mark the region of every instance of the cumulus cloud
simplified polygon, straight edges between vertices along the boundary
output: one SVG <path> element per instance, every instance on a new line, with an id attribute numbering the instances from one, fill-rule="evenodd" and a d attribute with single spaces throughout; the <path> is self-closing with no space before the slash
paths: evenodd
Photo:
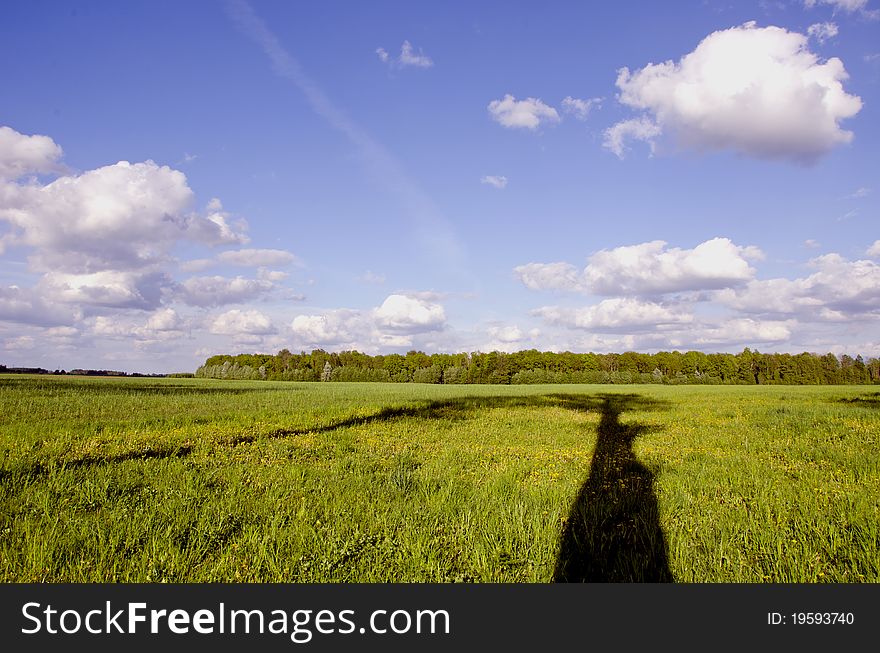
<path id="1" fill-rule="evenodd" d="M 723 288 L 741 284 L 753 278 L 756 271 L 749 265 L 748 259 L 760 258 L 761 254 L 757 248 L 737 246 L 727 238 L 715 238 L 704 242 L 692 249 L 670 248 L 665 241 L 656 241 L 599 251 L 590 257 L 588 265 L 581 272 L 571 264 L 561 262 L 546 264 L 532 263 L 515 268 L 515 273 L 526 286 L 534 290 L 555 289 L 588 292 L 599 295 L 656 295 L 665 293 Z"/>
<path id="2" fill-rule="evenodd" d="M 370 310 L 335 309 L 313 314 L 298 315 L 291 324 L 291 329 L 303 344 L 311 346 L 331 346 L 375 351 L 378 347 L 410 347 L 414 336 L 435 332 L 444 328 L 447 319 L 442 305 L 412 294 L 390 294 L 380 306 Z"/>
<path id="3" fill-rule="evenodd" d="M 632 298 L 610 298 L 602 301 L 595 305 L 581 308 L 571 309 L 555 307 L 544 307 L 536 310 L 535 314 L 542 316 L 548 323 L 562 325 L 570 328 L 585 329 L 593 331 L 625 331 L 630 332 L 662 328 L 667 325 L 679 325 L 692 322 L 694 317 L 689 313 L 682 311 L 680 307 L 670 307 L 652 302 L 647 302 Z"/>
<path id="4" fill-rule="evenodd" d="M 259 298 L 275 288 L 275 284 L 269 280 L 261 279 L 248 279 L 238 276 L 231 278 L 219 276 L 209 276 L 205 277 L 193 277 L 186 280 L 182 283 L 179 292 L 179 296 L 186 304 L 202 307 L 215 307 L 228 304 L 245 303 Z"/>
<path id="5" fill-rule="evenodd" d="M 103 308 L 151 310 L 157 308 L 172 291 L 174 283 L 168 274 L 161 271 L 102 270 L 97 272 L 82 274 L 73 274 L 61 272 L 46 272 L 35 288 L 45 300 L 77 306 L 88 312 Z"/>
<path id="6" fill-rule="evenodd" d="M 722 303 L 743 312 L 761 315 L 795 316 L 804 321 L 838 320 L 879 313 L 880 300 L 880 265 L 868 260 L 850 261 L 833 252 L 810 260 L 810 264 L 816 271 L 809 276 L 792 280 L 783 278 L 764 280 L 753 280 L 740 289 L 727 289 L 719 292 L 717 299 Z"/>
<path id="7" fill-rule="evenodd" d="M 270 270 L 264 267 L 257 268 L 257 279 L 267 281 L 274 283 L 282 281 L 291 275 L 287 272 L 275 270 Z"/>
<path id="8" fill-rule="evenodd" d="M 506 343 L 514 343 L 524 340 L 526 336 L 518 326 L 514 325 L 509 325 L 507 326 L 492 326 L 487 329 L 487 334 L 493 339 Z"/>
<path id="9" fill-rule="evenodd" d="M 26 351 L 34 349 L 37 343 L 34 337 L 30 336 L 18 336 L 14 337 L 8 337 L 3 339 L 3 348 L 8 351 Z"/>
<path id="10" fill-rule="evenodd" d="M 839 32 L 838 27 L 834 22 L 824 22 L 822 23 L 816 23 L 809 26 L 807 32 L 809 36 L 815 38 L 820 44 L 831 38 L 838 35 Z"/>
<path id="11" fill-rule="evenodd" d="M 6 184 L 0 203 L 0 218 L 11 225 L 13 242 L 32 247 L 36 250 L 32 260 L 39 268 L 76 273 L 87 273 L 103 270 L 128 270 L 146 267 L 163 261 L 172 245 L 182 238 L 210 244 L 237 243 L 245 239 L 227 223 L 225 214 L 217 210 L 203 217 L 188 210 L 193 195 L 183 173 L 150 161 L 133 164 L 121 160 L 116 164 L 88 171 L 78 176 L 63 176 L 47 184 Z"/>
<path id="12" fill-rule="evenodd" d="M 564 113 L 571 115 L 577 119 L 583 121 L 587 120 L 592 110 L 601 106 L 602 98 L 579 99 L 568 96 L 562 100 L 561 106 Z"/>
<path id="13" fill-rule="evenodd" d="M 755 272 L 746 260 L 760 258 L 760 251 L 753 247 L 741 247 L 726 238 L 715 238 L 704 242 L 692 249 L 668 248 L 665 241 L 657 241 L 600 251 L 592 256 L 584 274 L 587 283 L 594 293 L 603 295 L 618 294 L 653 294 L 692 290 L 700 290 L 737 285 L 753 277 Z"/>
<path id="14" fill-rule="evenodd" d="M 382 327 L 395 331 L 406 332 L 423 332 L 442 328 L 446 320 L 445 313 L 442 305 L 415 297 L 398 294 L 393 294 L 388 296 L 380 307 L 375 310 L 374 315 L 378 324 Z"/>
<path id="15" fill-rule="evenodd" d="M 32 288 L 22 288 L 13 286 L 0 286 L 0 321 L 40 326 L 67 325 L 73 323 L 81 317 L 81 312 L 77 308 L 51 301 L 47 301 L 39 292 Z"/>
<path id="16" fill-rule="evenodd" d="M 760 28 L 751 23 L 710 34 L 694 50 L 679 60 L 647 65 L 633 72 L 626 68 L 620 69 L 616 83 L 619 90 L 619 101 L 630 108 L 646 112 L 639 127 L 612 127 L 606 134 L 606 148 L 622 153 L 626 137 L 632 135 L 652 143 L 660 133 L 671 135 L 680 146 L 700 150 L 728 149 L 760 158 L 813 161 L 838 145 L 849 143 L 854 135 L 840 127 L 840 122 L 857 114 L 862 106 L 861 98 L 844 92 L 843 83 L 848 77 L 841 60 L 835 57 L 823 62 L 809 50 L 807 36 L 774 26 Z M 658 134 L 651 135 L 651 123 L 655 124 Z"/>
<path id="17" fill-rule="evenodd" d="M 185 322 L 173 308 L 162 308 L 151 313 L 145 322 L 141 323 L 125 315 L 97 316 L 91 326 L 91 333 L 102 338 L 107 338 L 125 340 L 132 338 L 140 345 L 177 340 L 184 336 Z"/>
<path id="18" fill-rule="evenodd" d="M 270 318 L 262 312 L 255 310 L 243 310 L 234 309 L 218 315 L 212 322 L 210 328 L 210 333 L 221 335 L 230 335 L 235 337 L 246 336 L 260 336 L 272 334 L 276 331 Z"/>
<path id="19" fill-rule="evenodd" d="M 50 137 L 42 135 L 24 135 L 7 126 L 0 126 L 0 179 L 14 180 L 28 174 L 57 172 L 60 168 L 58 162 L 62 155 L 62 148 L 55 143 Z"/>
<path id="20" fill-rule="evenodd" d="M 490 340 L 480 347 L 480 351 L 493 351 L 512 352 L 526 348 L 535 343 L 541 335 L 540 329 L 532 329 L 527 332 L 524 331 L 516 325 L 493 325 L 488 327 L 486 332 Z"/>
<path id="21" fill-rule="evenodd" d="M 498 189 L 502 189 L 506 187 L 508 183 L 507 177 L 503 176 L 488 175 L 484 176 L 480 179 L 480 183 L 483 184 L 490 185 Z"/>
<path id="22" fill-rule="evenodd" d="M 722 324 L 703 326 L 687 335 L 687 341 L 702 348 L 708 346 L 728 348 L 732 345 L 753 345 L 759 343 L 780 343 L 790 338 L 792 333 L 790 322 L 780 321 L 765 321 L 748 318 L 739 318 L 724 321 Z"/>
<path id="23" fill-rule="evenodd" d="M 603 132 L 603 145 L 620 158 L 623 158 L 627 150 L 626 142 L 630 140 L 642 141 L 649 145 L 652 155 L 655 149 L 655 139 L 662 134 L 662 130 L 656 122 L 646 117 L 639 117 L 618 122 Z"/>
<path id="24" fill-rule="evenodd" d="M 321 314 L 303 315 L 296 316 L 291 325 L 292 332 L 304 342 L 313 346 L 327 346 L 353 342 L 364 336 L 365 321 L 363 316 L 359 311 L 347 309 L 335 309 Z"/>
<path id="25" fill-rule="evenodd" d="M 183 323 L 180 317 L 174 309 L 170 308 L 165 308 L 154 312 L 149 318 L 145 324 L 145 328 L 153 332 L 177 332 L 182 329 Z"/>
<path id="26" fill-rule="evenodd" d="M 537 129 L 542 123 L 558 123 L 560 119 L 558 112 L 554 108 L 535 98 L 530 97 L 524 100 L 516 100 L 514 96 L 507 94 L 500 100 L 494 100 L 487 106 L 491 118 L 506 128 L 519 128 L 533 130 Z"/>
<path id="27" fill-rule="evenodd" d="M 383 48 L 377 48 L 375 52 L 381 62 L 399 68 L 407 67 L 426 68 L 432 67 L 434 64 L 433 60 L 419 49 L 418 53 L 409 41 L 405 40 L 402 45 L 400 53 L 398 57 L 393 57 Z"/>
<path id="28" fill-rule="evenodd" d="M 866 252 L 867 256 L 871 257 L 880 258 L 880 240 L 876 240 L 868 249 Z"/>

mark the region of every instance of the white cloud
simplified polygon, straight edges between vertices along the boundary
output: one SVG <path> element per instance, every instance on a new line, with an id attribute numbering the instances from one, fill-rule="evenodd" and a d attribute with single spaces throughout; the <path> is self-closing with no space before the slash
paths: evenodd
<path id="1" fill-rule="evenodd" d="M 713 326 L 703 326 L 688 334 L 684 334 L 688 342 L 701 347 L 710 346 L 728 348 L 733 344 L 750 345 L 761 343 L 780 343 L 790 338 L 791 334 L 791 323 L 783 321 L 764 321 L 747 318 L 740 318 L 725 321 Z"/>
<path id="2" fill-rule="evenodd" d="M 257 270 L 257 278 L 260 280 L 276 283 L 282 281 L 290 276 L 288 272 L 273 270 L 263 267 L 259 267 Z"/>
<path id="3" fill-rule="evenodd" d="M 305 343 L 312 346 L 328 346 L 354 342 L 364 335 L 364 318 L 359 311 L 344 309 L 336 309 L 319 314 L 307 315 L 300 315 L 295 317 L 291 325 L 293 333 Z"/>
<path id="4" fill-rule="evenodd" d="M 73 274 L 61 272 L 46 272 L 36 286 L 36 291 L 47 301 L 70 304 L 90 312 L 96 309 L 134 309 L 151 310 L 157 308 L 172 291 L 174 284 L 170 276 L 163 272 L 157 271 L 102 270 L 97 272 L 82 274 Z"/>
<path id="5" fill-rule="evenodd" d="M 608 149 L 620 158 L 623 158 L 626 151 L 626 140 L 636 140 L 648 143 L 652 154 L 655 149 L 655 139 L 662 134 L 662 129 L 652 120 L 645 117 L 640 117 L 619 122 L 608 128 L 603 133 L 603 146 Z"/>
<path id="6" fill-rule="evenodd" d="M 632 298 L 610 298 L 602 301 L 595 305 L 576 309 L 570 309 L 555 307 L 544 307 L 536 310 L 535 314 L 539 315 L 552 324 L 559 324 L 570 328 L 585 329 L 593 331 L 624 331 L 629 332 L 656 329 L 668 325 L 679 325 L 692 322 L 694 317 L 689 313 L 682 311 L 680 307 L 670 307 L 652 302 L 647 302 Z"/>
<path id="7" fill-rule="evenodd" d="M 0 321 L 13 322 L 23 324 L 46 326 L 71 324 L 81 317 L 81 313 L 77 308 L 51 301 L 47 301 L 39 292 L 32 288 L 21 288 L 17 286 L 0 286 Z"/>
<path id="8" fill-rule="evenodd" d="M 157 311 L 152 314 L 145 324 L 145 328 L 151 331 L 165 332 L 170 331 L 179 331 L 183 326 L 182 320 L 175 310 L 171 308 L 165 308 Z"/>
<path id="9" fill-rule="evenodd" d="M 506 187 L 508 183 L 507 177 L 503 176 L 488 175 L 484 176 L 480 179 L 480 183 L 483 184 L 490 185 L 498 189 L 502 189 Z"/>
<path id="10" fill-rule="evenodd" d="M 519 327 L 515 325 L 510 325 L 508 326 L 492 326 L 487 329 L 488 335 L 492 338 L 500 341 L 504 343 L 513 343 L 518 342 L 524 339 L 525 335 Z"/>
<path id="11" fill-rule="evenodd" d="M 269 317 L 260 311 L 254 310 L 240 311 L 242 310 L 234 309 L 221 314 L 214 319 L 210 327 L 210 332 L 217 335 L 246 336 L 259 336 L 272 334 L 276 331 Z"/>
<path id="12" fill-rule="evenodd" d="M 506 128 L 521 128 L 534 130 L 543 123 L 556 123 L 561 120 L 557 111 L 540 100 L 532 97 L 518 101 L 511 94 L 507 94 L 500 100 L 494 100 L 487 106 L 491 118 Z"/>
<path id="13" fill-rule="evenodd" d="M 880 240 L 876 240 L 868 249 L 866 252 L 867 255 L 871 257 L 880 258 Z"/>
<path id="14" fill-rule="evenodd" d="M 405 40 L 401 47 L 400 55 L 394 59 L 384 48 L 377 48 L 375 52 L 381 62 L 399 68 L 407 67 L 426 68 L 432 67 L 434 63 L 432 59 L 420 50 L 417 53 L 409 41 Z"/>
<path id="15" fill-rule="evenodd" d="M 816 248 L 820 247 L 821 245 L 817 240 L 813 239 L 808 239 L 803 242 L 805 247 L 813 249 Z"/>
<path id="16" fill-rule="evenodd" d="M 6 185 L 0 198 L 0 219 L 12 225 L 14 242 L 36 248 L 32 261 L 40 268 L 76 273 L 144 268 L 163 261 L 176 240 L 188 239 L 209 244 L 243 242 L 244 236 L 227 225 L 225 213 L 216 212 L 203 216 L 187 211 L 193 195 L 182 172 L 150 162 L 131 164 L 121 160 L 116 164 L 88 171 L 78 176 L 63 176 L 47 184 Z"/>
<path id="17" fill-rule="evenodd" d="M 820 256 L 811 260 L 810 265 L 817 271 L 809 276 L 792 280 L 783 278 L 751 281 L 742 288 L 721 290 L 717 296 L 719 302 L 743 312 L 760 315 L 779 315 L 794 316 L 803 321 L 839 320 L 843 315 L 852 318 L 877 313 L 880 305 L 880 265 L 868 260 L 849 261 L 837 254 L 833 253 Z"/>
<path id="18" fill-rule="evenodd" d="M 599 251 L 591 256 L 588 265 L 581 273 L 571 264 L 559 262 L 548 264 L 532 263 L 515 268 L 515 272 L 526 286 L 534 290 L 551 289 L 582 291 L 600 295 L 655 295 L 673 292 L 714 289 L 739 285 L 753 278 L 755 272 L 746 259 L 760 258 L 761 254 L 757 248 L 737 246 L 726 238 L 715 238 L 704 242 L 692 249 L 668 248 L 666 242 L 658 240 L 640 244 Z"/>
<path id="19" fill-rule="evenodd" d="M 417 54 L 410 42 L 405 40 L 402 45 L 401 49 L 401 53 L 398 60 L 401 66 L 412 66 L 424 68 L 433 66 L 433 60 L 429 57 L 423 54 L 420 49 Z"/>
<path id="20" fill-rule="evenodd" d="M 445 327 L 446 319 L 443 306 L 412 294 L 390 294 L 380 306 L 371 310 L 336 309 L 297 316 L 291 324 L 292 332 L 305 346 L 332 347 L 365 351 L 376 351 L 380 348 L 398 348 L 411 346 L 415 336 L 438 331 Z"/>
<path id="21" fill-rule="evenodd" d="M 186 303 L 193 306 L 208 307 L 214 307 L 227 304 L 244 303 L 257 299 L 275 288 L 275 284 L 269 280 L 261 279 L 247 279 L 240 276 L 233 278 L 217 276 L 193 277 L 183 281 L 180 290 L 180 297 Z"/>
<path id="22" fill-rule="evenodd" d="M 7 126 L 0 126 L 0 179 L 16 179 L 28 174 L 57 172 L 60 168 L 57 162 L 62 157 L 62 149 L 50 137 L 41 135 L 24 135 Z"/>
<path id="23" fill-rule="evenodd" d="M 155 311 L 147 318 L 146 322 L 141 323 L 124 315 L 97 316 L 91 326 L 91 333 L 103 339 L 111 339 L 124 340 L 134 339 L 137 345 L 142 347 L 146 345 L 163 342 L 175 341 L 184 337 L 185 323 L 173 308 L 164 308 Z"/>
<path id="24" fill-rule="evenodd" d="M 442 305 L 418 298 L 399 294 L 392 294 L 387 297 L 381 306 L 374 311 L 374 315 L 378 324 L 382 327 L 395 331 L 406 332 L 419 332 L 440 329 L 444 326 L 446 318 Z"/>
<path id="25" fill-rule="evenodd" d="M 634 109 L 643 110 L 663 133 L 672 135 L 680 146 L 700 150 L 729 149 L 760 158 L 812 161 L 838 145 L 851 142 L 853 134 L 840 128 L 840 122 L 857 114 L 862 106 L 861 98 L 844 92 L 842 83 L 848 76 L 840 59 L 835 57 L 823 62 L 809 50 L 806 36 L 777 27 L 759 28 L 751 21 L 741 26 L 709 34 L 695 49 L 680 60 L 648 65 L 634 72 L 625 67 L 620 70 L 617 81 L 620 102 Z M 606 132 L 606 147 L 622 153 L 625 133 L 622 138 L 615 139 L 619 132 Z M 648 122 L 634 134 L 648 140 L 655 138 L 645 136 Z"/>
<path id="26" fill-rule="evenodd" d="M 834 22 L 824 22 L 822 23 L 816 23 L 809 26 L 807 31 L 808 35 L 816 39 L 820 44 L 823 43 L 830 38 L 837 36 L 839 32 L 838 27 Z"/>
<path id="27" fill-rule="evenodd" d="M 847 196 L 847 199 L 859 199 L 869 196 L 873 189 L 866 187 L 860 187 L 855 191 L 851 194 Z"/>
<path id="28" fill-rule="evenodd" d="M 516 325 L 494 325 L 487 328 L 487 334 L 490 340 L 484 343 L 479 349 L 481 351 L 491 351 L 512 352 L 533 346 L 541 335 L 540 329 L 535 329 L 525 332 Z"/>
<path id="29" fill-rule="evenodd" d="M 31 350 L 36 347 L 36 340 L 31 336 L 19 336 L 15 337 L 3 338 L 3 348 L 8 351 Z"/>
<path id="30" fill-rule="evenodd" d="M 757 248 L 737 246 L 726 238 L 715 238 L 704 242 L 692 249 L 668 248 L 663 240 L 599 251 L 592 256 L 584 274 L 589 286 L 595 294 L 652 294 L 726 287 L 739 284 L 753 277 L 754 271 L 745 259 L 761 257 Z"/>
<path id="31" fill-rule="evenodd" d="M 561 106 L 564 113 L 572 115 L 577 119 L 583 121 L 587 120 L 593 108 L 597 108 L 601 106 L 602 98 L 579 99 L 568 96 L 562 100 Z"/>
<path id="32" fill-rule="evenodd" d="M 531 263 L 519 266 L 514 269 L 514 274 L 531 290 L 543 290 L 547 289 L 576 291 L 585 289 L 584 282 L 581 271 L 573 265 L 565 262 L 556 262 L 552 263 Z"/>

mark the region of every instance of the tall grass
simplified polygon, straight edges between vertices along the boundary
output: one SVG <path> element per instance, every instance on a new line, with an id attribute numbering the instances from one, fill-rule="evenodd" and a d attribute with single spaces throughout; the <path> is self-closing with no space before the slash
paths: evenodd
<path id="1" fill-rule="evenodd" d="M 866 387 L 473 386 L 217 381 L 194 379 L 120 379 L 1 376 L 0 381 L 0 579 L 9 582 L 47 581 L 548 582 L 561 563 L 615 547 L 617 574 L 601 565 L 610 580 L 646 580 L 641 541 L 659 542 L 671 579 L 688 582 L 872 582 L 880 581 L 880 394 Z M 571 548 L 571 542 L 588 539 L 594 549 Z M 578 515 L 606 515 L 589 521 Z"/>

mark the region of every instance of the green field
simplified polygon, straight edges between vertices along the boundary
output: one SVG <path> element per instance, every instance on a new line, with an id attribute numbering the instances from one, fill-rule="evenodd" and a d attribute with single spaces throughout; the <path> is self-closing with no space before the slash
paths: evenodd
<path id="1" fill-rule="evenodd" d="M 875 386 L 818 387 L 609 385 L 465 386 L 0 376 L 0 577 L 3 581 L 198 582 L 202 581 L 313 582 L 547 582 L 553 580 L 673 580 L 681 582 L 879 582 L 880 573 L 880 395 Z"/>

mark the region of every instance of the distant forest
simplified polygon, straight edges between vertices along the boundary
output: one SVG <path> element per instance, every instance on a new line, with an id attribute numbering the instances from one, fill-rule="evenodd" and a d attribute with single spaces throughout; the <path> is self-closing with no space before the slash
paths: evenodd
<path id="1" fill-rule="evenodd" d="M 355 351 L 329 352 L 320 349 L 295 354 L 285 349 L 276 354 L 212 355 L 195 373 L 195 377 L 208 378 L 297 381 L 343 381 L 454 384 L 627 383 L 694 384 L 780 384 L 803 385 L 864 384 L 880 383 L 880 359 L 833 355 L 762 353 L 747 348 L 739 353 L 663 352 L 648 354 L 632 352 L 604 354 L 536 351 L 442 354 L 427 354 L 419 351 L 373 356 Z"/>

